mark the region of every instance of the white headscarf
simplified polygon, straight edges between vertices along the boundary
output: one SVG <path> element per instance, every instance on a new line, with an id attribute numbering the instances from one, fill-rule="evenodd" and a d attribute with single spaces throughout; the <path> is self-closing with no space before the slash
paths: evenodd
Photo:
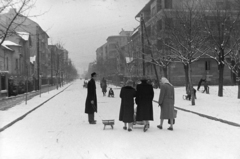
<path id="1" fill-rule="evenodd" d="M 162 77 L 161 80 L 161 81 L 163 84 L 167 84 L 167 83 L 172 86 L 173 86 L 168 80 L 166 77 Z"/>

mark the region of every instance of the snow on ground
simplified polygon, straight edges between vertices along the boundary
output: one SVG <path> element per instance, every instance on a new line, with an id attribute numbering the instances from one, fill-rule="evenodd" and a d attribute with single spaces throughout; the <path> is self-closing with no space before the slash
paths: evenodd
<path id="1" fill-rule="evenodd" d="M 218 91 L 218 87 L 216 86 L 210 86 L 210 94 L 202 93 L 202 87 L 199 92 L 198 90 L 196 94 L 197 97 L 195 106 L 192 106 L 190 101 L 184 100 L 182 98 L 185 93 L 185 88 L 181 87 L 179 87 L 175 88 L 175 95 L 176 99 L 175 102 L 175 106 L 189 110 L 203 114 L 204 114 L 218 118 L 229 121 L 237 123 L 240 125 L 240 99 L 237 99 L 237 86 L 225 86 L 224 89 L 224 97 L 218 97 L 217 93 Z M 158 100 L 159 94 L 160 91 L 156 90 L 155 91 L 156 93 L 155 100 Z"/>
<path id="2" fill-rule="evenodd" d="M 0 111 L 0 128 L 4 127 L 5 126 L 19 117 L 24 114 L 36 107 L 36 106 L 40 104 L 44 101 L 45 101 L 56 94 L 61 91 L 69 85 L 64 85 L 64 87 L 62 87 L 57 90 L 57 89 L 44 93 L 42 93 L 34 97 L 30 100 L 28 100 L 26 104 L 25 101 L 24 101 L 20 103 L 16 106 L 11 108 L 6 111 Z M 23 98 L 25 98 L 24 96 Z"/>
<path id="3" fill-rule="evenodd" d="M 156 127 L 159 123 L 160 110 L 157 104 L 154 102 L 154 120 L 150 124 L 150 129 L 144 133 L 142 125 L 136 125 L 131 133 L 122 129 L 123 123 L 118 121 L 118 117 L 120 108 L 119 89 L 114 89 L 115 94 L 115 98 L 103 97 L 98 82 L 97 86 L 98 104 L 98 112 L 95 117 L 98 121 L 96 125 L 88 125 L 87 116 L 84 112 L 85 101 L 87 90 L 82 87 L 83 81 L 78 80 L 66 90 L 14 125 L 0 133 L 0 158 L 3 159 L 71 159 L 75 158 L 94 159 L 157 159 L 161 158 L 166 159 L 240 159 L 240 128 L 204 118 L 197 115 L 179 110 L 173 132 L 167 130 L 168 125 L 166 120 L 161 131 Z M 196 106 L 191 106 L 189 101 L 182 100 L 183 88 L 176 88 L 176 106 L 204 112 L 204 109 L 210 109 L 205 111 L 212 115 L 218 115 L 231 121 L 233 120 L 238 121 L 239 112 L 233 110 L 238 107 L 234 104 L 223 106 L 228 102 L 234 103 L 240 106 L 235 98 L 223 97 L 225 103 L 219 102 L 219 98 L 213 94 L 207 95 L 198 93 L 198 98 L 196 102 Z M 101 119 L 115 119 L 115 123 L 113 131 L 109 126 L 104 131 Z M 158 99 L 159 90 L 155 90 L 155 99 Z M 225 107 L 229 107 L 230 113 L 225 112 Z M 218 109 L 224 109 L 223 111 Z"/>

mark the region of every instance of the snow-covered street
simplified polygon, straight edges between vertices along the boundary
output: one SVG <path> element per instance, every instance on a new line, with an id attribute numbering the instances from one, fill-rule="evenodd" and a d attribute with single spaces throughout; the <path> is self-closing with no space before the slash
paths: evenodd
<path id="1" fill-rule="evenodd" d="M 240 159 L 240 128 L 216 121 L 212 120 L 190 113 L 179 110 L 173 132 L 166 129 L 170 126 L 165 121 L 162 130 L 158 129 L 160 113 L 160 109 L 156 103 L 154 103 L 154 120 L 150 124 L 150 128 L 147 132 L 143 132 L 143 126 L 139 125 L 134 126 L 133 132 L 129 132 L 123 129 L 123 123 L 118 120 L 120 107 L 119 88 L 113 87 L 116 98 L 103 97 L 98 83 L 97 82 L 98 112 L 95 116 L 97 123 L 96 125 L 89 125 L 87 118 L 87 114 L 84 113 L 87 89 L 82 87 L 83 81 L 77 79 L 71 86 L 39 108 L 34 111 L 23 119 L 0 133 L 0 159 L 81 159 L 146 159 L 144 158 L 153 159 L 218 159 Z M 240 109 L 236 108 L 240 101 L 236 99 L 230 101 L 236 104 L 229 112 L 217 110 L 224 107 L 224 102 L 222 106 L 220 101 L 213 100 L 205 94 L 201 94 L 196 101 L 197 106 L 190 108 L 203 113 L 209 112 L 209 115 L 216 110 L 216 116 L 240 124 Z M 113 131 L 110 126 L 103 130 L 102 119 L 116 119 Z M 200 106 L 208 102 L 203 100 L 204 95 L 210 100 L 213 107 L 209 111 Z M 182 105 L 188 101 L 182 101 L 181 91 L 176 99 L 176 104 L 180 107 L 185 107 L 191 103 Z M 156 91 L 154 99 L 158 100 L 159 90 L 154 90 Z M 225 115 L 221 115 L 220 112 L 225 112 Z M 219 104 L 213 105 L 214 101 Z M 222 101 L 227 100 L 225 97 Z"/>

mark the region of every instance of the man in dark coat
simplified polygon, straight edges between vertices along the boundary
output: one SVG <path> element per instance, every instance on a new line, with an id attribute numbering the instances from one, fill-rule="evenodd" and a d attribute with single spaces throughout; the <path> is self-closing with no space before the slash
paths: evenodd
<path id="1" fill-rule="evenodd" d="M 137 110 L 136 121 L 144 121 L 144 132 L 146 132 L 149 127 L 149 120 L 153 120 L 153 108 L 152 101 L 154 97 L 154 93 L 152 85 L 147 83 L 147 81 L 146 77 L 143 77 L 141 80 L 141 84 L 138 84 L 136 88 L 137 90 L 136 98 Z"/>
<path id="2" fill-rule="evenodd" d="M 96 120 L 94 120 L 94 112 L 97 112 L 97 101 L 96 90 L 96 86 L 95 82 L 97 74 L 95 72 L 91 74 L 91 80 L 88 82 L 87 87 L 87 96 L 85 106 L 85 113 L 88 114 L 88 120 L 90 124 L 96 124 Z"/>
<path id="3" fill-rule="evenodd" d="M 126 130 L 127 130 L 127 122 L 128 124 L 128 131 L 132 131 L 132 124 L 134 120 L 134 97 L 136 97 L 136 91 L 133 87 L 133 81 L 129 80 L 128 79 L 126 86 L 122 87 L 120 94 L 121 101 L 121 105 L 120 110 L 119 120 L 124 122 L 124 126 L 123 129 Z"/>
<path id="4" fill-rule="evenodd" d="M 103 78 L 100 85 L 102 89 L 103 95 L 104 97 L 106 95 L 107 89 L 107 83 L 104 77 Z"/>

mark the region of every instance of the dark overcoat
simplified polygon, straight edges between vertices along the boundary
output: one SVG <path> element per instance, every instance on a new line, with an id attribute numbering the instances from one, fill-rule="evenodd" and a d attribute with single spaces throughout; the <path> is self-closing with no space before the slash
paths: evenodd
<path id="1" fill-rule="evenodd" d="M 160 107 L 161 105 L 161 112 L 160 119 L 171 119 L 175 118 L 174 113 L 174 102 L 175 98 L 174 91 L 174 87 L 167 83 L 161 86 L 160 96 L 159 97 L 159 102 L 158 100 Z"/>
<path id="2" fill-rule="evenodd" d="M 119 120 L 127 123 L 130 123 L 134 121 L 134 97 L 136 97 L 136 91 L 133 87 L 129 86 L 124 86 L 126 87 L 122 87 L 120 94 L 121 102 L 120 111 Z"/>
<path id="3" fill-rule="evenodd" d="M 154 97 L 154 93 L 152 85 L 148 84 L 146 80 L 142 80 L 142 83 L 137 85 L 137 89 L 136 100 L 137 107 L 136 120 L 138 121 L 149 120 L 153 120 L 153 108 L 152 101 Z"/>
<path id="4" fill-rule="evenodd" d="M 107 92 L 107 83 L 105 79 L 104 78 L 101 82 L 101 85 L 100 83 L 102 90 L 102 92 Z"/>
<path id="5" fill-rule="evenodd" d="M 88 82 L 87 87 L 87 96 L 85 104 L 85 113 L 90 114 L 94 114 L 92 113 L 97 112 L 97 100 L 96 91 L 96 87 L 94 79 L 92 79 Z M 91 104 L 92 99 L 94 101 L 94 105 Z"/>

